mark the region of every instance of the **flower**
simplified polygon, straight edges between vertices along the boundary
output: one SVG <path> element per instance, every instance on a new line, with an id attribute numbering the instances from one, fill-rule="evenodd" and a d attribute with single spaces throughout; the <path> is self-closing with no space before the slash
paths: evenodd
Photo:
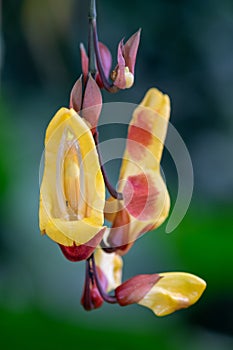
<path id="1" fill-rule="evenodd" d="M 113 81 L 113 85 L 119 89 L 124 89 L 132 87 L 134 80 L 134 72 L 136 60 L 140 39 L 141 29 L 140 29 L 131 36 L 124 45 L 123 38 L 120 42 L 118 46 L 117 59 L 117 64 L 115 68 L 110 75 L 111 68 L 112 64 L 112 59 L 111 54 L 107 46 L 102 43 L 98 41 L 98 37 L 95 36 L 96 43 L 95 48 L 96 61 L 98 69 L 96 73 L 96 81 L 100 88 L 106 87 L 111 89 L 108 82 L 109 75 Z M 89 68 L 89 59 L 83 44 L 80 45 L 81 56 L 82 70 L 84 78 L 84 83 L 87 79 Z M 96 29 L 94 29 L 95 34 L 96 36 Z"/>
<path id="2" fill-rule="evenodd" d="M 141 28 L 136 33 L 131 36 L 125 44 L 124 44 L 122 39 L 118 46 L 118 53 L 117 57 L 118 63 L 111 75 L 111 77 L 114 81 L 114 85 L 121 89 L 129 88 L 133 86 L 134 80 L 134 71 L 136 60 L 137 53 L 139 45 L 140 40 Z"/>
<path id="3" fill-rule="evenodd" d="M 136 108 L 129 126 L 126 146 L 119 177 L 119 186 L 118 191 L 122 192 L 123 196 L 122 202 L 111 197 L 105 205 L 105 215 L 106 219 L 112 222 L 112 228 L 105 233 L 105 248 L 108 250 L 112 248 L 120 254 L 125 254 L 131 246 L 134 241 L 145 232 L 152 230 L 161 225 L 168 215 L 170 204 L 169 195 L 166 186 L 160 172 L 160 163 L 170 112 L 170 104 L 169 97 L 163 94 L 158 90 L 153 88 L 148 91 L 140 105 Z"/>
<path id="4" fill-rule="evenodd" d="M 205 281 L 198 277 L 192 274 L 181 272 L 170 272 L 168 273 L 163 273 L 151 275 L 139 275 L 130 279 L 117 287 L 115 292 L 118 303 L 122 306 L 124 306 L 135 303 L 149 308 L 158 316 L 165 316 L 181 309 L 186 308 L 196 303 L 203 293 L 206 287 Z"/>
<path id="5" fill-rule="evenodd" d="M 52 119 L 46 131 L 45 144 L 45 160 L 44 171 L 40 194 L 40 208 L 39 215 L 41 232 L 47 234 L 50 238 L 63 247 L 67 247 L 66 256 L 74 260 L 86 259 L 94 250 L 101 240 L 105 229 L 103 225 L 104 220 L 103 211 L 105 200 L 105 189 L 104 182 L 100 167 L 98 156 L 93 138 L 89 128 L 83 119 L 72 109 L 61 108 Z"/>
<path id="6" fill-rule="evenodd" d="M 136 303 L 149 308 L 158 316 L 165 316 L 177 310 L 188 307 L 196 302 L 201 296 L 206 287 L 205 281 L 192 274 L 181 272 L 146 274 L 135 276 L 122 283 L 122 273 L 123 261 L 120 255 L 126 254 L 138 237 L 162 224 L 169 214 L 170 200 L 166 185 L 160 171 L 160 165 L 170 114 L 170 101 L 168 96 L 153 88 L 148 91 L 140 104 L 135 110 L 129 126 L 125 152 L 124 152 L 117 190 L 111 186 L 101 160 L 101 154 L 98 144 L 98 122 L 102 107 L 102 96 L 99 88 L 105 88 L 109 93 L 131 87 L 134 81 L 134 70 L 140 37 L 140 29 L 125 44 L 121 41 L 118 46 L 118 63 L 109 80 L 112 61 L 108 48 L 98 40 L 96 17 L 95 0 L 91 0 L 89 15 L 89 42 L 87 55 L 83 45 L 81 45 L 81 60 L 83 73 L 73 86 L 70 96 L 70 108 L 61 108 L 52 119 L 46 131 L 45 146 L 44 172 L 40 192 L 40 206 L 39 210 L 40 230 L 58 244 L 67 259 L 74 262 L 86 259 L 86 268 L 84 288 L 81 303 L 86 311 L 100 308 L 104 301 L 124 306 Z M 105 186 L 111 196 L 106 200 L 105 194 Z M 111 222 L 111 227 L 104 226 L 104 220 Z"/>

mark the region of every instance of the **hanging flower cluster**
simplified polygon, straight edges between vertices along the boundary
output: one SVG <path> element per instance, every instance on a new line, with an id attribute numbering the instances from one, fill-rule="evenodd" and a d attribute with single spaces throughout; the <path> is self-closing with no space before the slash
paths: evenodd
<path id="1" fill-rule="evenodd" d="M 170 113 L 170 98 L 154 88 L 150 89 L 134 112 L 128 130 L 127 141 L 120 172 L 118 189 L 113 188 L 107 178 L 98 146 L 98 121 L 102 106 L 101 88 L 114 92 L 131 87 L 134 82 L 134 70 L 140 38 L 140 29 L 124 44 L 123 40 L 118 44 L 117 65 L 111 73 L 112 59 L 108 48 L 98 40 L 96 21 L 95 1 L 91 0 L 89 17 L 89 45 L 87 54 L 82 44 L 81 49 L 82 75 L 76 82 L 70 94 L 70 108 L 61 108 L 55 115 L 47 128 L 45 140 L 45 162 L 43 178 L 40 191 L 40 208 L 39 215 L 41 232 L 49 237 L 59 245 L 65 257 L 74 262 L 86 260 L 86 278 L 81 302 L 86 311 L 100 307 L 104 301 L 124 306 L 135 303 L 148 307 L 158 316 L 167 315 L 179 309 L 187 307 L 198 301 L 207 284 L 200 278 L 192 274 L 179 272 L 147 274 L 135 276 L 122 283 L 122 256 L 128 252 L 135 240 L 143 234 L 156 228 L 162 224 L 168 215 L 170 205 L 169 194 L 160 172 L 160 164 Z M 106 220 L 111 223 L 110 228 L 103 224 Z M 111 196 L 106 199 L 106 187 Z"/>

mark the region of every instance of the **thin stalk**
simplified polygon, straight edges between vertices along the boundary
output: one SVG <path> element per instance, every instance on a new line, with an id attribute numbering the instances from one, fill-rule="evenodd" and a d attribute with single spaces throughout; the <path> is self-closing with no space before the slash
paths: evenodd
<path id="1" fill-rule="evenodd" d="M 97 64 L 98 70 L 99 73 L 103 84 L 105 89 L 110 92 L 114 93 L 118 91 L 119 89 L 113 84 L 109 82 L 108 77 L 106 77 L 103 67 L 99 47 L 99 42 L 98 37 L 96 20 L 97 16 L 96 6 L 96 2 L 95 0 L 91 0 L 90 3 L 89 16 L 89 51 L 89 57 L 90 61 L 89 64 L 89 68 L 90 72 L 95 74 L 96 70 L 95 63 Z M 94 50 L 94 55 L 93 53 Z"/>
<path id="2" fill-rule="evenodd" d="M 94 255 L 93 254 L 90 258 L 92 262 L 92 266 L 93 272 L 95 279 L 96 285 L 100 294 L 104 301 L 108 302 L 109 303 L 113 304 L 117 303 L 117 300 L 115 296 L 112 296 L 106 293 L 103 289 L 98 277 L 97 271 L 95 263 Z"/>
<path id="3" fill-rule="evenodd" d="M 95 141 L 97 152 L 99 157 L 99 161 L 100 163 L 101 169 L 105 184 L 108 190 L 112 197 L 118 200 L 123 200 L 123 196 L 122 193 L 118 192 L 110 183 L 107 176 L 105 169 L 103 165 L 101 153 L 99 147 L 99 141 L 98 132 L 97 130 L 93 136 L 93 137 Z"/>
<path id="4" fill-rule="evenodd" d="M 90 293 L 90 263 L 89 259 L 87 260 L 86 261 L 85 279 L 84 290 L 83 297 L 83 301 L 85 309 L 89 310 L 92 309 L 92 305 Z"/>
<path id="5" fill-rule="evenodd" d="M 96 20 L 96 5 L 95 0 L 91 0 L 90 4 L 89 15 L 88 13 L 89 23 L 89 28 L 88 47 L 89 66 L 89 71 L 94 78 L 97 70 L 96 69 L 95 48 L 94 41 L 93 24 L 92 26 L 93 20 Z"/>

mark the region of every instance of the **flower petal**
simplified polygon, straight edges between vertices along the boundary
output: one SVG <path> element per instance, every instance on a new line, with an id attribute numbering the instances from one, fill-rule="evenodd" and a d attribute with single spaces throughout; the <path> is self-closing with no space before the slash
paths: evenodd
<path id="1" fill-rule="evenodd" d="M 168 96 L 164 95 L 156 89 L 150 89 L 147 93 L 142 102 L 135 110 L 129 126 L 127 141 L 120 172 L 118 191 L 123 193 L 123 201 L 118 202 L 118 206 L 113 199 L 108 200 L 105 206 L 106 218 L 112 222 L 112 227 L 106 240 L 111 248 L 118 242 L 124 248 L 116 251 L 123 255 L 127 251 L 135 240 L 144 233 L 161 225 L 168 215 L 170 206 L 170 200 L 166 185 L 160 173 L 160 164 L 170 111 L 170 102 Z M 128 215 L 128 222 L 126 223 L 121 214 L 126 211 Z"/>
<path id="2" fill-rule="evenodd" d="M 116 288 L 115 293 L 118 303 L 122 306 L 124 306 L 139 302 L 151 289 L 158 281 L 161 277 L 157 274 L 147 274 L 143 275 L 138 275 L 133 277 L 126 281 Z"/>
<path id="3" fill-rule="evenodd" d="M 96 129 L 101 111 L 102 107 L 102 96 L 100 92 L 100 89 L 96 82 L 89 73 L 83 100 L 82 118 L 83 117 L 90 125 L 91 130 L 92 128 L 92 133 L 94 133 Z"/>
<path id="4" fill-rule="evenodd" d="M 111 254 L 105 253 L 102 249 L 98 248 L 97 248 L 95 252 L 95 258 L 96 266 L 102 271 L 108 282 L 107 289 L 106 291 L 109 292 L 117 287 L 121 284 L 122 273 L 122 269 L 123 263 L 122 258 L 118 255 L 114 253 L 109 253 Z"/>
<path id="5" fill-rule="evenodd" d="M 105 199 L 105 191 L 104 182 L 94 141 L 90 130 L 86 124 L 73 109 L 61 108 L 56 114 L 50 123 L 47 129 L 45 141 L 45 163 L 40 195 L 40 226 L 42 233 L 46 233 L 52 239 L 58 243 L 67 246 L 78 245 L 83 244 L 91 240 L 103 227 L 103 211 Z M 77 151 L 77 157 L 70 157 L 68 162 L 65 160 L 73 146 Z M 67 184 L 77 184 L 73 189 L 76 193 L 76 198 Z"/>
<path id="6" fill-rule="evenodd" d="M 158 89 L 150 89 L 147 93 L 142 102 L 134 112 L 129 128 L 125 155 L 124 158 L 140 164 L 143 168 L 158 169 L 162 154 L 168 123 L 170 112 L 170 102 L 168 96 L 162 94 Z"/>
<path id="7" fill-rule="evenodd" d="M 106 77 L 109 77 L 112 65 L 112 57 L 110 52 L 106 45 L 102 44 L 104 43 L 99 42 L 99 48 L 101 59 L 102 64 L 104 72 Z"/>
<path id="8" fill-rule="evenodd" d="M 124 56 L 126 64 L 129 68 L 129 70 L 133 75 L 134 73 L 134 69 L 136 61 L 136 58 L 138 50 L 140 39 L 141 30 L 140 28 L 137 32 L 130 37 L 124 46 Z"/>
<path id="9" fill-rule="evenodd" d="M 75 83 L 71 91 L 70 98 L 70 108 L 73 108 L 78 114 L 81 109 L 82 103 L 82 74 L 80 77 Z"/>
<path id="10" fill-rule="evenodd" d="M 114 85 L 121 89 L 125 89 L 126 87 L 125 67 L 125 62 L 123 54 L 124 45 L 123 44 L 123 40 L 121 40 L 118 46 L 118 54 L 117 56 L 118 64 L 114 71 L 113 72 L 112 77 L 114 81 Z"/>
<path id="11" fill-rule="evenodd" d="M 177 310 L 188 307 L 195 303 L 200 298 L 206 287 L 205 281 L 198 277 L 194 275 L 188 273 L 178 272 L 173 272 L 169 273 L 161 273 L 159 274 L 161 278 L 151 289 L 138 303 L 149 308 L 158 316 L 164 316 L 174 312 Z"/>
<path id="12" fill-rule="evenodd" d="M 103 237 L 104 232 L 106 228 L 104 228 L 96 234 L 92 239 L 85 244 L 80 244 L 82 245 L 76 246 L 75 244 L 72 246 L 67 246 L 59 245 L 65 257 L 69 260 L 75 262 L 83 260 L 87 260 L 93 253 L 96 248 L 100 243 Z"/>

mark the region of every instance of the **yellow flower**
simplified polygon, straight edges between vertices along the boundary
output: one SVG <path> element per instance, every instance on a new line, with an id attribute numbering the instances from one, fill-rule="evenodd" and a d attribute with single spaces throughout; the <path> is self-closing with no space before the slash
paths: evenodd
<path id="1" fill-rule="evenodd" d="M 192 274 L 180 272 L 172 272 L 167 273 L 139 275 L 131 278 L 116 288 L 115 293 L 117 301 L 121 306 L 125 306 L 136 303 L 149 308 L 158 316 L 165 316 L 183 308 L 186 308 L 197 302 L 206 288 L 206 284 L 204 280 Z"/>
<path id="2" fill-rule="evenodd" d="M 122 254 L 126 252 L 130 246 L 140 235 L 161 225 L 166 218 L 168 214 L 170 206 L 170 200 L 166 185 L 160 173 L 160 164 L 170 113 L 170 101 L 168 96 L 163 94 L 158 90 L 154 88 L 148 91 L 140 105 L 136 108 L 129 126 L 127 141 L 120 172 L 118 191 L 123 193 L 123 201 L 118 201 L 110 198 L 106 204 L 105 209 L 105 215 L 106 219 L 112 222 L 112 227 L 107 238 L 105 238 L 106 247 L 119 247 L 118 252 Z"/>
<path id="3" fill-rule="evenodd" d="M 98 245 L 102 238 L 104 231 L 103 223 L 104 221 L 103 211 L 105 200 L 105 188 L 95 144 L 90 130 L 83 119 L 72 109 L 61 108 L 55 115 L 47 128 L 45 140 L 45 159 L 44 172 L 40 192 L 40 207 L 39 211 L 40 227 L 41 232 L 46 234 L 53 240 L 59 244 L 67 247 L 78 246 L 85 244 L 93 245 L 93 249 Z M 99 234 L 97 242 L 94 237 Z"/>

